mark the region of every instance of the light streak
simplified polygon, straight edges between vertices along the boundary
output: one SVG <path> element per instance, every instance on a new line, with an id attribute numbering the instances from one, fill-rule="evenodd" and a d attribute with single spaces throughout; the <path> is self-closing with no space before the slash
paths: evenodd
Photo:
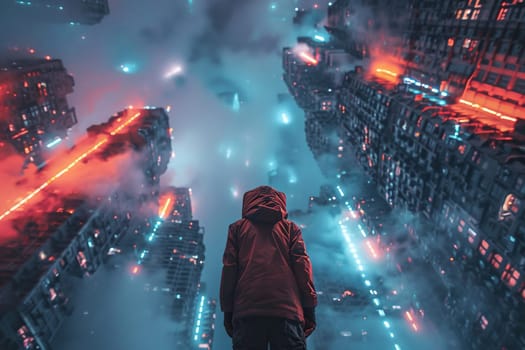
<path id="1" fill-rule="evenodd" d="M 25 129 L 16 134 L 12 136 L 12 139 L 15 139 L 28 133 L 28 131 L 29 130 Z"/>
<path id="2" fill-rule="evenodd" d="M 63 140 L 59 137 L 57 138 L 45 146 L 48 148 L 51 148 L 60 143 Z"/>
<path id="3" fill-rule="evenodd" d="M 409 320 L 410 321 L 412 322 L 413 320 L 413 318 L 410 312 L 408 311 L 406 311 L 405 314 Z"/>
<path id="4" fill-rule="evenodd" d="M 235 111 L 239 111 L 240 109 L 240 105 L 239 94 L 237 93 L 235 93 L 233 98 L 232 105 L 232 109 Z"/>
<path id="5" fill-rule="evenodd" d="M 83 153 L 77 157 L 67 166 L 58 172 L 42 184 L 4 212 L 4 213 L 0 215 L 0 221 L 22 206 L 28 202 L 43 190 L 60 178 L 79 163 L 99 149 L 102 145 L 108 142 L 109 138 L 107 137 L 100 141 Z M 124 127 L 128 125 L 140 115 L 140 113 L 136 113 L 134 116 L 125 122 L 120 126 L 114 129 L 110 134 L 112 136 L 118 133 Z"/>
<path id="6" fill-rule="evenodd" d="M 179 65 L 173 67 L 165 73 L 164 78 L 168 79 L 178 75 L 182 72 L 182 67 Z"/>
<path id="7" fill-rule="evenodd" d="M 25 197 L 6 211 L 0 216 L 0 221 L 13 212 L 25 204 L 43 190 L 58 179 L 76 165 L 88 156 L 97 150 L 102 145 L 107 142 L 107 139 L 104 139 L 78 157 L 65 168 L 60 171 L 33 191 L 31 192 Z"/>
<path id="8" fill-rule="evenodd" d="M 476 109 L 479 109 L 485 112 L 498 117 L 501 119 L 510 121 L 515 122 L 517 121 L 517 118 L 512 117 L 508 116 L 496 111 L 480 105 L 464 99 L 460 99 L 459 102 L 461 103 L 469 106 Z"/>
<path id="9" fill-rule="evenodd" d="M 113 136 L 117 134 L 119 132 L 125 127 L 131 123 L 137 118 L 140 116 L 140 112 L 138 112 L 134 115 L 128 120 L 121 125 L 110 132 L 110 135 Z"/>
<path id="10" fill-rule="evenodd" d="M 197 319 L 196 326 L 194 334 L 194 340 L 197 341 L 200 329 L 202 314 L 203 313 L 205 297 L 203 296 L 201 296 L 201 297 Z"/>
<path id="11" fill-rule="evenodd" d="M 163 219 L 165 219 L 166 212 L 171 202 L 172 198 L 170 196 L 166 201 L 161 211 L 159 216 Z"/>
<path id="12" fill-rule="evenodd" d="M 359 271 L 364 271 L 364 269 L 359 258 L 355 244 L 354 244 L 345 224 L 343 224 L 343 221 L 339 221 L 339 225 L 344 238 L 353 257 Z M 372 300 L 376 307 L 378 312 L 381 317 L 385 317 L 386 315 L 382 307 L 380 306 L 381 304 L 377 290 L 373 289 L 369 289 L 370 294 L 374 296 Z M 394 338 L 394 334 L 391 330 L 391 324 L 386 320 L 382 323 L 388 331 L 391 338 Z M 361 273 L 361 276 L 363 279 L 364 284 L 368 287 L 372 287 L 372 282 L 366 278 L 366 273 Z M 345 204 L 349 212 L 352 212 L 352 208 L 349 204 Z M 361 226 L 358 223 L 359 230 L 364 232 Z M 399 346 L 395 344 L 396 349 L 400 350 Z M 345 296 L 346 290 L 343 294 L 343 298 Z M 368 240 L 367 243 L 371 243 Z M 366 238 L 366 234 L 364 237 Z"/>
<path id="13" fill-rule="evenodd" d="M 381 68 L 377 68 L 376 71 L 376 72 L 385 74 L 392 77 L 397 78 L 398 76 L 399 75 L 389 70 Z"/>
<path id="14" fill-rule="evenodd" d="M 371 253 L 374 258 L 377 258 L 378 256 L 375 250 L 370 241 L 369 239 L 367 242 L 366 240 L 366 245 L 367 245 Z"/>
<path id="15" fill-rule="evenodd" d="M 303 60 L 304 62 L 314 64 L 312 65 L 317 65 L 318 63 L 318 61 L 313 57 L 309 54 L 303 51 L 304 52 L 300 52 L 299 55 Z"/>

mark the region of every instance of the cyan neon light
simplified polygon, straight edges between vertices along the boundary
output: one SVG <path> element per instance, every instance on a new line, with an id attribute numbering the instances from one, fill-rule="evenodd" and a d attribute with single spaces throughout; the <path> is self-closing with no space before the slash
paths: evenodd
<path id="1" fill-rule="evenodd" d="M 197 321 L 195 330 L 194 335 L 194 340 L 197 341 L 198 339 L 199 334 L 200 330 L 201 320 L 204 307 L 205 296 L 201 296 L 200 304 L 199 307 L 199 311 L 197 317 Z"/>
<path id="2" fill-rule="evenodd" d="M 51 148 L 55 146 L 61 142 L 63 140 L 59 137 L 57 137 L 57 138 L 45 146 L 48 148 Z"/>
<path id="3" fill-rule="evenodd" d="M 366 274 L 364 272 L 364 267 L 358 255 L 357 250 L 351 236 L 350 235 L 345 224 L 341 221 L 339 221 L 341 232 L 347 244 L 358 270 L 362 272 L 361 276 L 363 279 L 363 283 L 368 287 L 372 287 L 372 282 L 366 278 Z M 372 301 L 376 305 L 379 316 L 383 318 L 387 316 L 384 310 L 380 305 L 381 303 L 379 299 L 377 290 L 373 289 L 368 290 L 373 297 Z M 394 332 L 390 331 L 391 327 L 389 321 L 385 320 L 383 322 L 384 327 L 388 330 L 389 338 L 395 338 Z M 366 238 L 367 236 L 360 224 L 358 224 L 358 228 L 363 238 Z M 398 344 L 394 344 L 395 350 L 401 350 L 401 348 Z M 346 204 L 348 210 L 352 210 L 351 206 L 348 204 Z M 347 221 L 350 219 L 346 216 L 345 221 Z"/>

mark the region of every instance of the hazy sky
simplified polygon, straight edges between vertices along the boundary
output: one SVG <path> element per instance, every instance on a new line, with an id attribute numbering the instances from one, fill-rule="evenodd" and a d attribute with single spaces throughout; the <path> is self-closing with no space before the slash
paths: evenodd
<path id="1" fill-rule="evenodd" d="M 206 260 L 203 279 L 208 284 L 208 295 L 218 297 L 221 261 L 228 224 L 240 216 L 242 195 L 244 191 L 268 182 L 268 172 L 276 168 L 283 176 L 276 186 L 288 194 L 289 208 L 305 208 L 308 196 L 317 193 L 320 184 L 324 181 L 305 143 L 303 115 L 293 104 L 277 104 L 277 94 L 288 91 L 282 80 L 281 47 L 292 45 L 300 31 L 291 25 L 294 7 L 312 6 L 313 1 L 209 0 L 158 0 L 151 2 L 136 0 L 110 0 L 111 13 L 99 24 L 92 26 L 47 23 L 31 16 L 11 16 L 0 10 L 0 42 L 5 56 L 24 54 L 31 48 L 37 51 L 34 56 L 60 58 L 75 80 L 75 92 L 68 97 L 70 105 L 76 108 L 79 123 L 73 130 L 73 138 L 82 134 L 87 126 L 104 121 L 112 114 L 130 105 L 171 106 L 171 124 L 174 129 L 173 147 L 176 157 L 170 161 L 169 170 L 160 180 L 167 185 L 192 187 L 194 216 L 205 228 Z M 219 311 L 216 335 L 217 349 L 227 348 L 228 341 L 222 327 L 222 315 Z M 236 112 L 228 101 L 230 91 L 239 93 L 240 108 Z M 176 67 L 182 68 L 175 76 L 169 76 Z M 283 112 L 290 124 L 283 124 Z"/>

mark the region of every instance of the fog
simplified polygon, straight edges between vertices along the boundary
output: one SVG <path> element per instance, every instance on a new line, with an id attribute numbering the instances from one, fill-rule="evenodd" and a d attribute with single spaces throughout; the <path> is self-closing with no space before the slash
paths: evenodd
<path id="1" fill-rule="evenodd" d="M 270 2 L 225 0 L 183 1 L 158 0 L 153 3 L 136 0 L 110 0 L 110 13 L 101 23 L 91 26 L 52 22 L 28 12 L 0 11 L 1 26 L 0 37 L 3 58 L 49 56 L 60 59 L 75 81 L 74 93 L 68 96 L 69 105 L 75 107 L 79 123 L 72 130 L 70 144 L 78 141 L 90 125 L 104 121 L 111 115 L 129 106 L 171 106 L 171 125 L 174 129 L 173 148 L 175 156 L 170 162 L 168 171 L 161 179 L 163 185 L 187 186 L 193 189 L 193 214 L 205 228 L 206 259 L 203 276 L 210 297 L 218 297 L 220 265 L 228 224 L 240 217 L 242 193 L 254 187 L 269 183 L 269 172 L 276 169 L 281 175 L 272 180 L 272 185 L 287 193 L 289 208 L 304 208 L 308 197 L 324 180 L 305 143 L 303 113 L 292 104 L 278 103 L 277 94 L 288 91 L 282 80 L 281 55 L 282 47 L 294 45 L 296 36 L 309 29 L 293 27 L 292 16 L 295 7 L 312 6 L 313 1 L 279 1 L 273 10 Z M 228 340 L 221 326 L 222 317 L 219 313 L 215 342 L 218 349 L 227 348 Z M 238 93 L 240 107 L 234 108 L 223 93 Z M 139 324 L 130 323 L 127 327 L 139 327 L 146 335 L 155 322 L 147 322 Z M 119 283 L 134 290 L 129 281 L 120 279 Z M 102 271 L 96 283 L 104 285 L 105 278 Z M 281 122 L 283 112 L 290 119 L 288 124 Z M 93 342 L 93 347 L 104 348 Z"/>

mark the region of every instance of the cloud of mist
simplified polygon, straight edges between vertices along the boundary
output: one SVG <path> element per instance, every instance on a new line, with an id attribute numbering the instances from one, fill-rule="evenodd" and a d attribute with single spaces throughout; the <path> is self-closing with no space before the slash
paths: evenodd
<path id="1" fill-rule="evenodd" d="M 309 194 L 317 190 L 322 177 L 304 141 L 303 112 L 294 107 L 288 109 L 292 123 L 283 126 L 279 121 L 283 106 L 277 103 L 277 93 L 288 92 L 282 80 L 281 48 L 294 44 L 299 31 L 292 26 L 294 6 L 311 6 L 313 1 L 290 1 L 276 2 L 277 8 L 271 12 L 269 3 L 258 1 L 215 0 L 191 2 L 159 0 L 154 5 L 140 1 L 112 0 L 110 4 L 111 13 L 95 26 L 71 26 L 66 23 L 52 23 L 28 16 L 8 17 L 0 14 L 4 30 L 0 31 L 0 47 L 11 50 L 5 55 L 22 54 L 29 48 L 35 49 L 38 57 L 47 55 L 62 59 L 67 70 L 75 78 L 75 92 L 68 97 L 69 104 L 76 108 L 79 123 L 73 128 L 72 139 L 80 137 L 88 126 L 105 121 L 112 114 L 130 105 L 172 106 L 171 125 L 174 129 L 173 148 L 176 156 L 170 161 L 168 173 L 160 178 L 164 185 L 188 186 L 193 189 L 194 216 L 205 228 L 206 260 L 203 278 L 207 283 L 210 296 L 217 297 L 222 253 L 228 224 L 240 217 L 242 194 L 247 190 L 269 181 L 268 172 L 273 169 L 293 169 L 297 181 L 279 180 L 274 185 L 288 194 L 289 208 L 305 207 Z M 218 96 L 229 89 L 237 90 L 244 99 L 239 111 L 235 111 Z M 174 65 L 180 65 L 183 70 L 179 76 L 166 79 L 165 74 Z M 218 321 L 217 344 L 229 343 Z M 133 75 L 122 72 L 124 65 L 133 70 Z"/>
<path id="2" fill-rule="evenodd" d="M 117 273 L 105 267 L 96 272 L 93 276 L 84 279 L 75 284 L 74 303 L 73 313 L 56 336 L 53 346 L 62 349 L 88 350 L 97 349 L 166 349 L 167 344 L 175 344 L 177 340 L 177 331 L 181 329 L 179 324 L 169 318 L 170 299 L 158 292 L 149 292 L 144 290 L 147 284 L 153 284 L 157 280 L 161 280 L 162 276 L 146 276 L 145 274 L 131 275 L 126 263 L 122 261 L 117 266 L 121 273 Z"/>

